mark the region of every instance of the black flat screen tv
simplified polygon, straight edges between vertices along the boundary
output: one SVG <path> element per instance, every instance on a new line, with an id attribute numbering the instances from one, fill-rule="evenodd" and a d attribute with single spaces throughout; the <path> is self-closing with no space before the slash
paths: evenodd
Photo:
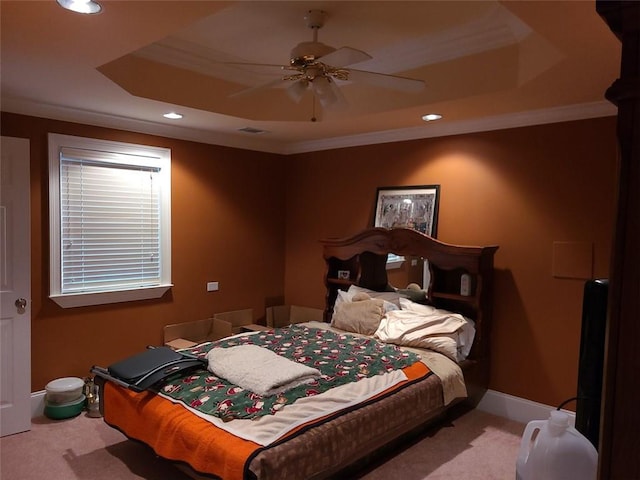
<path id="1" fill-rule="evenodd" d="M 599 446 L 599 438 L 604 361 L 605 339 L 607 316 L 607 303 L 609 283 L 607 279 L 588 280 L 584 287 L 582 321 L 577 392 L 575 428 L 587 438 L 597 450 Z"/>

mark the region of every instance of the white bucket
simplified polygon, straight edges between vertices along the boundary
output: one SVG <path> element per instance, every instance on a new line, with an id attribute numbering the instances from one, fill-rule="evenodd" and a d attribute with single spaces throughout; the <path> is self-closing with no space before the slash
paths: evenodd
<path id="1" fill-rule="evenodd" d="M 516 464 L 516 480 L 595 480 L 597 475 L 598 453 L 590 441 L 574 428 L 569 425 L 569 417 L 567 413 L 557 410 L 553 410 L 548 420 L 530 421 L 524 431 Z"/>

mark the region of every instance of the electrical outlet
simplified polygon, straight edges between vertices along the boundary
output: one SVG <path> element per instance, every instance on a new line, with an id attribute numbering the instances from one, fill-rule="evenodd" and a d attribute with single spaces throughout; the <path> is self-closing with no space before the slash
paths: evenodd
<path id="1" fill-rule="evenodd" d="M 207 282 L 207 290 L 208 292 L 217 291 L 219 290 L 219 282 Z"/>

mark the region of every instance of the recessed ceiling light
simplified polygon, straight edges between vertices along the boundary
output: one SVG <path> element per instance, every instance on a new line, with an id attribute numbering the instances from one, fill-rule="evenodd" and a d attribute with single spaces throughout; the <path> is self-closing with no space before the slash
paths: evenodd
<path id="1" fill-rule="evenodd" d="M 433 113 L 431 114 L 427 114 L 422 116 L 422 119 L 427 122 L 432 121 L 438 120 L 442 118 L 442 115 Z"/>
<path id="2" fill-rule="evenodd" d="M 57 3 L 64 8 L 78 13 L 89 14 L 96 14 L 101 12 L 102 8 L 100 4 L 94 1 L 90 0 L 57 0 Z"/>
<path id="3" fill-rule="evenodd" d="M 170 113 L 166 113 L 163 115 L 165 118 L 172 119 L 179 119 L 183 118 L 183 115 L 175 112 L 168 112 Z"/>

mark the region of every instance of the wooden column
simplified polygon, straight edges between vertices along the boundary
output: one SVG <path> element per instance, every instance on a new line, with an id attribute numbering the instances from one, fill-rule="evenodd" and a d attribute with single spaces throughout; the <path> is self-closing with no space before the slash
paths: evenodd
<path id="1" fill-rule="evenodd" d="M 610 276 L 609 311 L 607 330 L 599 458 L 598 479 L 640 479 L 640 1 L 596 1 L 596 9 L 622 43 L 622 54 L 620 76 L 606 92 L 606 98 L 618 107 L 617 131 L 619 146 L 619 163 L 617 208 Z"/>

